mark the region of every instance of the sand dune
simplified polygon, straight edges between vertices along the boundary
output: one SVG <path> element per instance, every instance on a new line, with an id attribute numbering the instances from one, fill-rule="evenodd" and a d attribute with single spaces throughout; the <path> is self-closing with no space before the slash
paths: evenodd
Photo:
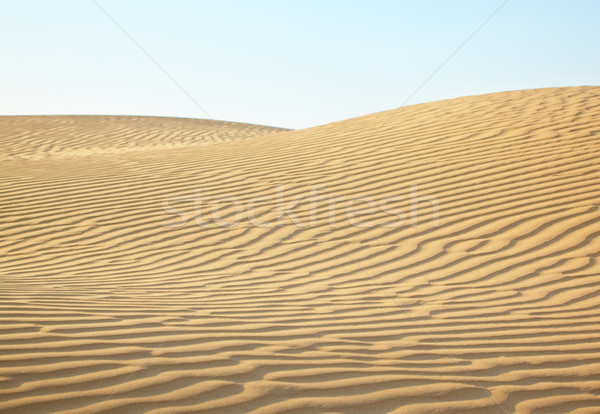
<path id="1" fill-rule="evenodd" d="M 0 117 L 0 155 L 2 174 L 0 221 L 0 411 L 8 413 L 193 413 L 197 412 L 266 413 L 420 413 L 443 412 L 478 413 L 600 413 L 600 86 L 506 92 L 417 105 L 297 131 L 207 120 L 105 116 Z"/>

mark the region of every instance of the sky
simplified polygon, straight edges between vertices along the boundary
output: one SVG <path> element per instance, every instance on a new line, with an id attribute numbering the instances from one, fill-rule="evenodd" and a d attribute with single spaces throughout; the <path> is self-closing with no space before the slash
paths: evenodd
<path id="1" fill-rule="evenodd" d="M 504 0 L 408 1 L 312 1 L 96 0 L 109 16 L 92 0 L 0 0 L 0 115 L 85 114 L 141 115 L 207 118 L 285 127 L 295 129 L 309 127 L 408 105 L 463 96 L 510 90 L 563 86 L 600 85 L 600 1 L 509 0 L 484 24 Z M 136 41 L 128 38 L 119 25 Z"/>

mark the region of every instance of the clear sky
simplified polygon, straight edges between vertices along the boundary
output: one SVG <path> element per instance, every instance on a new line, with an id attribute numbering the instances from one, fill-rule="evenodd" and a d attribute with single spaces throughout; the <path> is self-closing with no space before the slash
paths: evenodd
<path id="1" fill-rule="evenodd" d="M 307 1 L 97 0 L 192 97 L 215 119 L 298 128 L 307 127 L 398 107 L 491 15 L 503 0 L 441 1 Z M 0 115 L 37 114 L 106 114 L 207 117 L 91 0 L 0 0 Z M 600 85 L 600 0 L 509 0 L 407 104 L 413 104 L 468 95 L 509 90 L 558 86 Z"/>

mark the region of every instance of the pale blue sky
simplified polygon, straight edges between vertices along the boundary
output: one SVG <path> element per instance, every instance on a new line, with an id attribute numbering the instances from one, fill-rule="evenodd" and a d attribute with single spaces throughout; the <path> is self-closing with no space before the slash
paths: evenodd
<path id="1" fill-rule="evenodd" d="M 499 5 L 502 1 L 213 1 L 171 0 L 157 1 L 97 0 L 215 119 L 302 128 L 398 107 Z M 0 115 L 33 114 L 126 114 L 207 118 L 198 108 L 147 58 L 91 0 L 1 0 L 0 27 Z M 407 104 L 499 91 L 556 86 L 600 85 L 600 1 L 510 0 Z"/>

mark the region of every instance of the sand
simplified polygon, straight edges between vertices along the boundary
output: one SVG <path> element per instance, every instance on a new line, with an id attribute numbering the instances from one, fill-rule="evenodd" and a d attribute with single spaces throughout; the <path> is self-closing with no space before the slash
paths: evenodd
<path id="1" fill-rule="evenodd" d="M 278 413 L 444 413 L 600 413 L 600 86 L 506 92 L 422 104 L 297 131 L 219 121 L 144 117 L 88 116 L 0 117 L 1 196 L 0 201 L 0 411 L 4 413 Z"/>

